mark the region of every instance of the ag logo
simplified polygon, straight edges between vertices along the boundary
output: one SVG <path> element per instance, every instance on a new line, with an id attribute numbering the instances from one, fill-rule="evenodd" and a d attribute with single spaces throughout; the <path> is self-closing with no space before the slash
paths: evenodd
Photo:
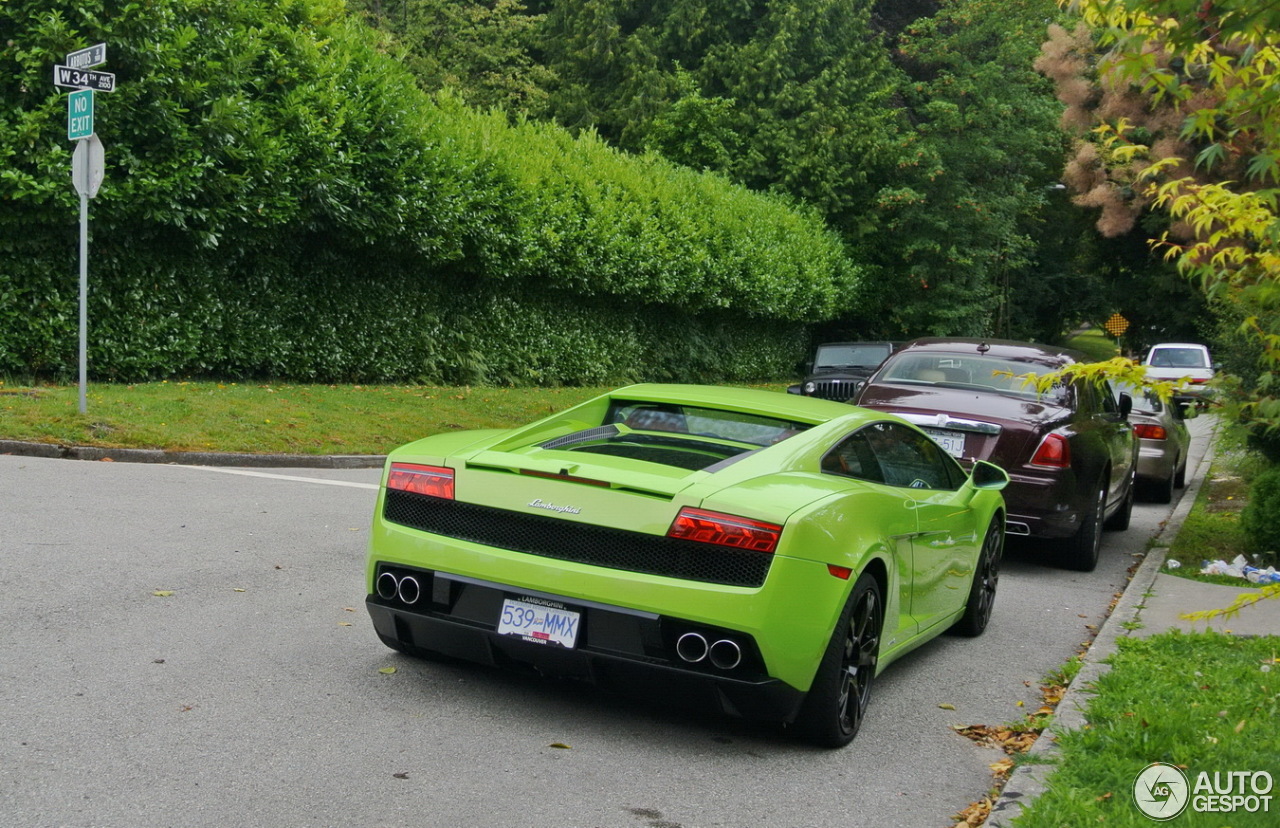
<path id="1" fill-rule="evenodd" d="M 1136 777 L 1133 787 L 1133 796 L 1138 809 L 1146 816 L 1154 820 L 1163 821 L 1175 818 L 1186 809 L 1189 799 L 1189 783 L 1183 771 L 1177 767 L 1169 764 L 1156 762 L 1147 766 Z"/>

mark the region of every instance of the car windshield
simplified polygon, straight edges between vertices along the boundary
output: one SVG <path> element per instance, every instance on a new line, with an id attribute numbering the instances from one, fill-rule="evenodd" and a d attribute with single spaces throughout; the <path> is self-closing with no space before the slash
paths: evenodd
<path id="1" fill-rule="evenodd" d="M 898 359 L 888 365 L 879 379 L 883 381 L 912 384 L 963 387 L 1027 399 L 1036 399 L 1040 396 L 1035 387 L 1024 379 L 1025 375 L 1032 374 L 1038 377 L 1053 372 L 1051 368 L 1042 364 L 995 357 L 964 354 L 915 353 L 900 355 Z M 1046 396 L 1050 399 L 1061 396 L 1065 391 L 1065 386 L 1056 385 Z"/>
<path id="2" fill-rule="evenodd" d="M 1208 368 L 1209 364 L 1205 352 L 1198 348 L 1174 347 L 1153 349 L 1148 365 L 1153 367 L 1174 368 Z"/>
<path id="3" fill-rule="evenodd" d="M 814 366 L 815 370 L 848 367 L 864 367 L 873 368 L 879 365 L 890 352 L 889 346 L 881 344 L 848 344 L 846 345 L 832 345 L 820 346 L 816 354 Z"/>
<path id="4" fill-rule="evenodd" d="M 603 454 L 629 458 L 692 470 L 699 470 L 782 441 L 807 429 L 810 425 L 779 418 L 692 406 L 634 401 L 614 401 L 602 426 L 562 437 L 543 444 L 542 448 Z"/>

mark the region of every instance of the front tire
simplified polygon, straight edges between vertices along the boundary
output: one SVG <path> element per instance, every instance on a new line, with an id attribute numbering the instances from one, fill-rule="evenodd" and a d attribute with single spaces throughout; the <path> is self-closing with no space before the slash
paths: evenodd
<path id="1" fill-rule="evenodd" d="M 883 601 L 878 583 L 869 573 L 863 573 L 855 584 L 826 649 L 813 683 L 803 702 L 795 723 L 795 731 L 804 738 L 826 747 L 843 747 L 854 739 L 864 718 L 877 668 L 884 617 Z"/>
<path id="2" fill-rule="evenodd" d="M 1004 534 L 998 518 L 991 523 L 980 551 L 964 613 L 950 631 L 962 636 L 975 637 L 983 633 L 989 621 L 993 609 L 1004 545 Z"/>

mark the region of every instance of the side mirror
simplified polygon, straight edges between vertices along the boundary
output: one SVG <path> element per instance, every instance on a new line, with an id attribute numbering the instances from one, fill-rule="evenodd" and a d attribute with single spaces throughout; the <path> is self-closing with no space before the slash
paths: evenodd
<path id="1" fill-rule="evenodd" d="M 1119 396 L 1118 402 L 1120 414 L 1122 420 L 1127 420 L 1132 412 L 1133 406 L 1133 400 L 1131 395 L 1126 392 L 1122 392 Z"/>
<path id="2" fill-rule="evenodd" d="M 976 461 L 970 475 L 971 480 L 975 488 L 989 490 L 1003 490 L 1010 481 L 1008 473 L 1000 467 L 986 461 Z"/>

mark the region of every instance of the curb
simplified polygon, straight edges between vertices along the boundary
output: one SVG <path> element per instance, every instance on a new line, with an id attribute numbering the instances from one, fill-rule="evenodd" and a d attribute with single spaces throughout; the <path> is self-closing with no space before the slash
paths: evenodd
<path id="1" fill-rule="evenodd" d="M 314 455 L 168 451 L 155 449 L 106 448 L 86 446 L 68 446 L 7 440 L 0 440 L 0 455 L 11 455 L 73 460 L 214 466 L 343 469 L 379 468 L 384 465 L 386 455 Z"/>
<path id="2" fill-rule="evenodd" d="M 1019 764 L 1011 774 L 983 825 L 987 828 L 1013 828 L 1013 823 L 1038 795 L 1046 791 L 1048 779 L 1057 767 L 1058 738 L 1060 734 L 1086 726 L 1085 709 L 1094 695 L 1093 685 L 1111 666 L 1106 662 L 1118 649 L 1117 640 L 1130 634 L 1128 626 L 1137 619 L 1149 592 L 1164 563 L 1168 550 L 1168 544 L 1149 550 L 1088 649 L 1082 656 L 1082 666 L 1070 683 L 1057 707 L 1051 723 L 1025 754 L 1031 760 Z M 1156 537 L 1169 540 L 1176 536 L 1197 498 L 1215 454 L 1217 431 L 1216 425 L 1210 437 L 1210 444 L 1195 470 L 1194 481 L 1185 491 L 1173 513 Z"/>

